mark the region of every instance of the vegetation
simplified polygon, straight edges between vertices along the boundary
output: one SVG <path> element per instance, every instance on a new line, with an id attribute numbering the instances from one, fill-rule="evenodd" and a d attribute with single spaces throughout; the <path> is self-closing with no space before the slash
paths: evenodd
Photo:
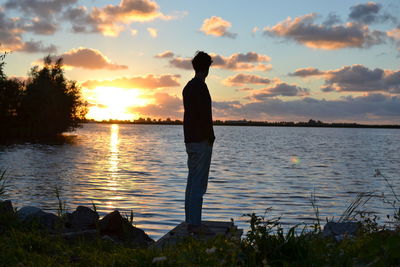
<path id="1" fill-rule="evenodd" d="M 0 58 L 0 126 L 1 124 L 0 138 L 25 138 L 54 137 L 64 132 L 74 130 L 85 117 L 87 110 L 86 105 L 82 99 L 80 93 L 80 89 L 76 82 L 65 79 L 61 58 L 54 61 L 48 55 L 44 60 L 44 64 L 42 68 L 36 66 L 31 69 L 28 79 L 24 82 L 14 79 L 7 78 L 3 70 L 5 53 Z"/>
<path id="2" fill-rule="evenodd" d="M 296 226 L 285 232 L 277 220 L 269 220 L 264 217 L 253 214 L 249 215 L 250 229 L 245 238 L 241 240 L 218 237 L 212 240 L 202 242 L 190 239 L 176 246 L 163 249 L 135 249 L 116 244 L 104 239 L 91 240 L 65 241 L 61 236 L 44 233 L 37 229 L 32 230 L 20 224 L 15 217 L 6 217 L 2 213 L 0 220 L 0 229 L 7 228 L 0 236 L 0 260 L 4 266 L 67 266 L 71 265 L 82 266 L 147 266 L 151 265 L 166 266 L 357 266 L 396 266 L 400 264 L 400 231 L 390 231 L 384 230 L 376 232 L 362 231 L 354 238 L 347 238 L 341 241 L 336 241 L 331 238 L 323 238 L 320 233 L 320 229 L 298 231 Z"/>
<path id="3" fill-rule="evenodd" d="M 14 213 L 0 213 L 0 262 L 5 266 L 160 266 L 400 266 L 400 236 L 399 217 L 394 217 L 396 227 L 389 230 L 384 226 L 379 226 L 376 221 L 376 216 L 361 211 L 362 207 L 372 196 L 371 194 L 359 194 L 340 217 L 339 221 L 357 221 L 360 226 L 356 234 L 338 240 L 330 236 L 324 236 L 320 223 L 318 207 L 316 203 L 315 194 L 311 194 L 311 201 L 316 217 L 316 223 L 312 225 L 297 225 L 285 231 L 280 222 L 280 218 L 268 219 L 268 208 L 264 216 L 258 216 L 254 213 L 246 215 L 249 223 L 249 230 L 243 239 L 227 238 L 220 236 L 208 241 L 200 241 L 190 238 L 183 242 L 176 245 L 162 249 L 152 248 L 142 249 L 134 248 L 113 242 L 108 239 L 80 239 L 72 241 L 63 239 L 61 235 L 47 232 L 29 225 L 24 225 L 19 221 Z M 59 188 L 55 192 L 58 200 L 59 215 L 63 213 L 66 204 L 60 200 Z M 388 178 L 385 177 L 392 195 L 397 201 L 397 196 Z M 394 206 L 395 216 L 399 208 L 398 203 L 384 201 Z M 383 176 L 378 169 L 376 175 Z"/>

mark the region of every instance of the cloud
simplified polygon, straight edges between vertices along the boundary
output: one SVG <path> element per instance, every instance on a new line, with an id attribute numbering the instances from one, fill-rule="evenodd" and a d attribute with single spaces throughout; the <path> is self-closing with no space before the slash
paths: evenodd
<path id="1" fill-rule="evenodd" d="M 38 18 L 34 18 L 31 22 L 23 26 L 23 28 L 25 31 L 32 32 L 36 34 L 43 35 L 53 35 L 58 29 L 58 25 L 54 23 L 47 21 L 42 20 Z"/>
<path id="2" fill-rule="evenodd" d="M 17 19 L 11 19 L 6 17 L 4 12 L 0 8 L 0 45 L 1 43 L 0 51 L 19 51 L 29 53 L 53 53 L 57 51 L 56 46 L 52 45 L 45 46 L 41 41 L 33 41 L 35 40 L 25 41 L 23 40 L 22 35 L 26 30 L 20 25 L 20 21 Z"/>
<path id="3" fill-rule="evenodd" d="M 17 49 L 19 51 L 30 53 L 45 53 L 49 54 L 54 53 L 57 51 L 57 47 L 54 45 L 45 46 L 41 41 L 35 41 L 31 40 L 23 43 L 22 46 Z"/>
<path id="4" fill-rule="evenodd" d="M 381 14 L 382 5 L 374 2 L 368 2 L 366 3 L 358 4 L 356 5 L 351 7 L 350 10 L 349 19 L 358 22 L 366 24 L 378 23 L 382 23 L 387 21 L 390 20 L 394 23 L 398 20 L 393 16 L 387 13 L 383 14 Z"/>
<path id="5" fill-rule="evenodd" d="M 183 116 L 183 108 L 182 99 L 176 96 L 169 95 L 168 93 L 155 93 L 153 97 L 154 97 L 154 104 L 150 104 L 142 107 L 138 106 L 139 107 L 133 107 L 128 111 L 135 113 L 139 113 L 146 117 L 155 117 L 164 118 L 168 117 L 181 119 Z"/>
<path id="6" fill-rule="evenodd" d="M 333 26 L 333 25 L 341 23 L 341 20 L 339 16 L 334 13 L 329 13 L 327 17 L 323 22 L 322 24 L 325 26 Z"/>
<path id="7" fill-rule="evenodd" d="M 375 30 L 371 31 L 368 26 L 357 23 L 348 22 L 348 23 L 341 25 L 332 25 L 316 24 L 315 21 L 317 15 L 313 13 L 298 17 L 293 19 L 289 17 L 284 21 L 279 23 L 274 26 L 264 28 L 264 34 L 274 37 L 281 37 L 288 40 L 292 40 L 311 48 L 329 50 L 348 48 L 368 48 L 372 46 L 384 43 L 387 36 L 385 32 Z"/>
<path id="8" fill-rule="evenodd" d="M 156 38 L 158 34 L 158 30 L 154 28 L 149 28 L 151 27 L 147 28 L 147 30 L 149 33 L 151 37 Z"/>
<path id="9" fill-rule="evenodd" d="M 171 19 L 171 17 L 166 16 L 159 11 L 159 7 L 156 2 L 149 0 L 123 0 L 117 5 L 113 5 L 109 4 L 102 8 L 93 7 L 90 11 L 85 6 L 71 7 L 64 14 L 64 18 L 72 23 L 72 30 L 76 33 L 101 33 L 106 36 L 118 36 L 120 32 L 125 29 L 124 25 L 133 22 L 151 21 L 157 18 L 166 19 Z"/>
<path id="10" fill-rule="evenodd" d="M 214 119 L 243 119 L 277 121 L 307 121 L 311 118 L 328 122 L 334 121 L 343 122 L 376 123 L 378 124 L 389 123 L 400 119 L 400 98 L 387 96 L 382 94 L 369 94 L 364 96 L 356 97 L 349 96 L 334 100 L 320 100 L 308 97 L 296 100 L 286 101 L 276 98 L 267 97 L 253 102 L 246 103 L 242 103 L 238 101 L 213 101 L 213 113 Z M 164 93 L 156 93 L 154 96 L 154 103 L 140 107 L 132 107 L 129 112 L 139 113 L 146 117 L 177 118 L 181 119 L 183 115 L 183 107 L 181 97 L 171 95 Z"/>
<path id="11" fill-rule="evenodd" d="M 55 15 L 60 13 L 63 9 L 76 3 L 79 0 L 45 0 L 47 1 L 39 0 L 9 0 L 3 5 L 8 9 L 16 9 L 22 11 L 25 15 L 30 16 L 37 16 L 43 19 L 52 19 Z"/>
<path id="12" fill-rule="evenodd" d="M 325 84 L 321 89 L 326 92 L 333 91 L 337 91 L 341 92 L 345 91 L 350 92 L 386 92 L 396 94 L 400 94 L 400 71 L 387 70 L 379 69 L 381 68 L 370 69 L 362 65 L 354 65 L 350 66 L 346 66 L 336 70 L 326 71 L 325 74 Z"/>
<path id="13" fill-rule="evenodd" d="M 104 55 L 98 50 L 90 48 L 79 47 L 79 48 L 71 50 L 60 55 L 63 59 L 63 62 L 65 66 L 75 67 L 95 70 L 96 69 L 100 69 L 117 70 L 125 69 L 129 68 L 125 65 L 121 65 L 113 63 Z"/>
<path id="14" fill-rule="evenodd" d="M 134 29 L 131 29 L 130 32 L 132 36 L 136 36 L 138 34 L 138 30 Z"/>
<path id="15" fill-rule="evenodd" d="M 257 93 L 253 93 L 249 98 L 255 100 L 265 100 L 263 99 L 279 96 L 304 96 L 309 95 L 309 90 L 305 88 L 302 88 L 296 85 L 292 85 L 282 82 L 278 82 L 278 83 L 270 87 L 265 88 L 258 92 Z"/>
<path id="16" fill-rule="evenodd" d="M 339 121 L 373 123 L 393 123 L 394 120 L 400 120 L 400 98 L 387 96 L 382 94 L 369 94 L 369 95 L 357 97 L 344 97 L 340 99 L 332 100 L 320 100 L 308 97 L 297 100 L 286 101 L 276 98 L 265 98 L 260 101 L 249 102 L 245 104 L 228 102 L 213 103 L 214 108 L 213 113 L 215 117 L 221 119 L 226 118 L 230 119 L 235 118 L 245 118 L 255 120 L 284 121 L 307 121 L 311 118 L 326 121 Z"/>
<path id="17" fill-rule="evenodd" d="M 271 69 L 273 67 L 269 64 L 264 63 L 271 61 L 270 57 L 265 55 L 259 54 L 255 52 L 249 52 L 244 54 L 242 53 L 235 53 L 228 57 L 220 56 L 222 55 L 212 54 L 213 62 L 212 66 L 223 69 L 236 70 L 242 70 L 246 71 L 259 70 L 266 71 Z"/>
<path id="18" fill-rule="evenodd" d="M 399 52 L 400 52 L 400 24 L 398 27 L 391 30 L 387 32 L 387 34 L 395 43 Z M 400 55 L 400 53 L 399 55 L 398 58 Z"/>
<path id="19" fill-rule="evenodd" d="M 211 67 L 230 70 L 239 71 L 267 71 L 272 68 L 271 64 L 265 64 L 270 61 L 270 57 L 265 55 L 259 54 L 255 52 L 249 52 L 247 53 L 235 53 L 228 57 L 223 56 L 215 54 L 210 54 L 213 60 Z M 191 58 L 174 57 L 173 58 L 174 54 L 167 54 L 172 57 L 169 61 L 169 66 L 187 70 L 192 70 Z"/>
<path id="20" fill-rule="evenodd" d="M 230 22 L 225 20 L 220 17 L 215 16 L 211 16 L 213 17 L 204 20 L 202 26 L 199 31 L 201 31 L 207 35 L 211 35 L 219 37 L 223 37 L 236 38 L 237 34 L 235 33 L 229 32 L 228 30 L 231 26 Z"/>
<path id="21" fill-rule="evenodd" d="M 395 28 L 392 30 L 388 31 L 388 36 L 396 40 L 400 41 L 400 26 L 396 28 Z"/>
<path id="22" fill-rule="evenodd" d="M 163 52 L 156 55 L 155 54 L 155 58 L 170 58 L 174 57 L 174 53 L 171 51 L 165 51 Z"/>
<path id="23" fill-rule="evenodd" d="M 231 86 L 238 86 L 248 84 L 267 84 L 271 83 L 271 80 L 267 78 L 262 77 L 257 75 L 241 74 L 238 74 L 234 75 L 227 78 L 222 82 L 226 85 Z"/>
<path id="24" fill-rule="evenodd" d="M 138 76 L 117 78 L 112 80 L 104 80 L 100 81 L 96 80 L 90 80 L 82 83 L 82 87 L 83 86 L 87 88 L 92 89 L 99 86 L 112 87 L 126 88 L 128 89 L 133 88 L 150 89 L 154 89 L 180 86 L 179 79 L 181 75 L 171 75 L 169 74 L 157 76 L 150 74 L 145 76 Z"/>
<path id="25" fill-rule="evenodd" d="M 177 57 L 169 60 L 169 63 L 171 67 L 173 67 L 187 70 L 191 70 L 193 69 L 191 61 L 191 58 L 183 58 Z"/>
<path id="26" fill-rule="evenodd" d="M 298 69 L 294 72 L 293 73 L 289 73 L 289 76 L 305 77 L 314 76 L 320 76 L 325 74 L 325 72 L 318 70 L 320 69 L 313 68 L 309 67 L 311 68 L 304 68 Z"/>

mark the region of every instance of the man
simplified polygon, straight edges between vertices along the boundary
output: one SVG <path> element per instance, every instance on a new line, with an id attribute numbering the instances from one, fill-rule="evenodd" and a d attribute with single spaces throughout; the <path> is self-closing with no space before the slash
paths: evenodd
<path id="1" fill-rule="evenodd" d="M 212 122 L 212 113 L 211 98 L 205 80 L 208 75 L 212 60 L 208 54 L 202 51 L 198 51 L 192 61 L 192 65 L 195 71 L 195 77 L 189 81 L 183 90 L 184 118 L 184 134 L 186 150 L 188 155 L 188 167 L 189 171 L 185 196 L 185 220 L 187 224 L 187 230 L 191 233 L 197 234 L 202 233 L 206 234 L 210 233 L 206 226 L 201 224 L 201 216 L 203 197 L 207 188 L 213 143 L 215 139 Z"/>

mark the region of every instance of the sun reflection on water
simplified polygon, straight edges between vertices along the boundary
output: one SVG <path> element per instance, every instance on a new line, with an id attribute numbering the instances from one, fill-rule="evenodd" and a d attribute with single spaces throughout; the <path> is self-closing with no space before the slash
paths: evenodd
<path id="1" fill-rule="evenodd" d="M 119 125 L 117 124 L 113 124 L 111 125 L 110 144 L 110 148 L 109 167 L 109 171 L 111 175 L 111 178 L 118 178 L 119 162 Z"/>

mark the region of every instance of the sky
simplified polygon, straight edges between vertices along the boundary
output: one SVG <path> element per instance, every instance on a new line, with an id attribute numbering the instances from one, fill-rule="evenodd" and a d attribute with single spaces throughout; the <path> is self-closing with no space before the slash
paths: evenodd
<path id="1" fill-rule="evenodd" d="M 5 72 L 9 77 L 26 78 L 31 67 L 40 64 L 46 55 L 63 58 L 66 77 L 79 83 L 89 107 L 88 118 L 99 120 L 117 119 L 132 120 L 141 117 L 183 119 L 182 89 L 194 75 L 190 61 L 197 51 L 205 51 L 213 57 L 213 65 L 206 81 L 213 101 L 213 116 L 215 120 L 304 121 L 311 119 L 327 122 L 350 122 L 384 124 L 400 124 L 400 1 L 394 0 L 368 2 L 348 0 L 328 1 L 314 0 L 288 1 L 253 0 L 249 1 L 229 0 L 208 1 L 164 0 L 111 0 L 0 0 L 0 51 L 11 51 L 6 60 Z"/>

